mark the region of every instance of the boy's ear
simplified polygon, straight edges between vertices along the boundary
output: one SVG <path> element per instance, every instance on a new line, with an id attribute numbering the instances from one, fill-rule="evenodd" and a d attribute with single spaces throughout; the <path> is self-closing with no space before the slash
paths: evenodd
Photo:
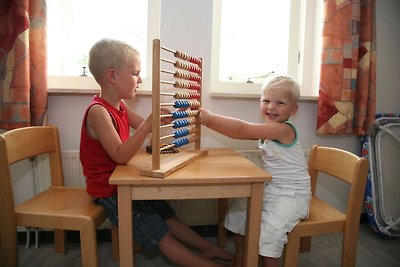
<path id="1" fill-rule="evenodd" d="M 106 70 L 106 77 L 108 82 L 112 84 L 115 84 L 116 78 L 116 73 L 114 69 L 112 68 L 110 68 Z"/>
<path id="2" fill-rule="evenodd" d="M 293 116 L 297 113 L 298 109 L 298 104 L 294 105 L 290 114 L 290 116 Z"/>

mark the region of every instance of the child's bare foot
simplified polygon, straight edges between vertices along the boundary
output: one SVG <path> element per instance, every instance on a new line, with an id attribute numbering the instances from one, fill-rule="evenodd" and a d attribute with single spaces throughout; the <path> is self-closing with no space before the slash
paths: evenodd
<path id="1" fill-rule="evenodd" d="M 201 252 L 201 256 L 208 259 L 219 259 L 229 261 L 233 260 L 233 255 L 228 252 L 225 250 L 217 246 L 213 246 L 211 249 L 207 250 Z"/>

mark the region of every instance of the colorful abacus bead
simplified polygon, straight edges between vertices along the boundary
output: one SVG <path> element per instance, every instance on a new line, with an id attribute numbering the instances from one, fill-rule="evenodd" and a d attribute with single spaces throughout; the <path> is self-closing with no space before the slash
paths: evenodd
<path id="1" fill-rule="evenodd" d="M 181 139 L 175 140 L 171 143 L 175 145 L 175 147 L 179 147 L 185 145 L 189 143 L 189 139 L 187 138 L 183 138 Z"/>
<path id="2" fill-rule="evenodd" d="M 177 99 L 199 99 L 201 95 L 199 94 L 201 93 L 196 93 L 180 92 L 175 92 L 174 98 Z"/>
<path id="3" fill-rule="evenodd" d="M 199 82 L 201 81 L 201 76 L 195 74 L 187 73 L 176 71 L 173 76 L 176 78 L 189 80 Z"/>
<path id="4" fill-rule="evenodd" d="M 172 113 L 172 117 L 175 119 L 188 117 L 188 113 L 185 111 L 176 111 Z"/>
<path id="5" fill-rule="evenodd" d="M 188 129 L 183 129 L 181 130 L 175 131 L 173 132 L 174 138 L 179 138 L 187 135 L 190 134 L 190 130 Z"/>
<path id="6" fill-rule="evenodd" d="M 192 109 L 196 109 L 200 107 L 201 105 L 202 104 L 198 101 L 189 101 L 190 105 L 191 110 Z"/>
<path id="7" fill-rule="evenodd" d="M 188 101 L 175 101 L 173 107 L 176 108 L 186 108 L 190 107 L 190 102 Z"/>
<path id="8" fill-rule="evenodd" d="M 175 119 L 188 117 L 192 116 L 196 116 L 198 113 L 198 111 L 197 110 L 193 110 L 191 111 L 178 111 L 172 112 L 172 117 Z"/>
<path id="9" fill-rule="evenodd" d="M 184 60 L 186 60 L 192 63 L 199 65 L 202 63 L 201 59 L 197 58 L 196 58 L 185 53 L 180 51 L 176 51 L 174 54 L 175 57 L 180 58 Z"/>
<path id="10" fill-rule="evenodd" d="M 171 127 L 175 128 L 179 128 L 187 126 L 194 123 L 195 122 L 194 118 L 190 118 L 190 119 L 177 120 L 172 123 L 174 125 Z"/>
<path id="11" fill-rule="evenodd" d="M 185 100 L 181 100 L 179 101 L 175 101 L 173 107 L 178 108 L 196 108 L 200 107 L 200 102 L 196 101 L 189 101 Z"/>
<path id="12" fill-rule="evenodd" d="M 179 61 L 175 61 L 174 64 L 175 67 L 178 68 L 182 69 L 199 74 L 201 73 L 201 68 L 188 64 L 183 63 Z"/>
<path id="13" fill-rule="evenodd" d="M 201 89 L 201 85 L 197 83 L 184 82 L 180 81 L 175 81 L 173 85 L 176 88 L 183 88 L 195 90 L 199 90 Z"/>

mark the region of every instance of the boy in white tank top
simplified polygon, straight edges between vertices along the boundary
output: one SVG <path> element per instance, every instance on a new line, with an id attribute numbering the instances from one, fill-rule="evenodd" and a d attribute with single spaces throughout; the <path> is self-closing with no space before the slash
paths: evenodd
<path id="1" fill-rule="evenodd" d="M 230 117 L 214 114 L 202 108 L 199 109 L 201 123 L 211 129 L 232 138 L 241 139 L 259 140 L 259 148 L 263 150 L 263 168 L 272 175 L 272 181 L 265 185 L 262 213 L 261 232 L 259 246 L 259 253 L 262 257 L 264 267 L 278 267 L 280 258 L 287 239 L 287 233 L 291 231 L 298 222 L 308 216 L 311 193 L 310 182 L 306 160 L 301 146 L 296 128 L 288 119 L 298 111 L 297 103 L 300 96 L 298 83 L 292 77 L 273 75 L 268 77 L 263 85 L 260 103 L 260 113 L 264 121 L 263 123 L 253 123 Z M 235 266 L 243 266 L 244 238 L 246 227 L 247 203 L 245 198 L 231 199 L 229 210 L 225 220 L 225 227 L 234 233 L 234 238 L 236 249 Z"/>

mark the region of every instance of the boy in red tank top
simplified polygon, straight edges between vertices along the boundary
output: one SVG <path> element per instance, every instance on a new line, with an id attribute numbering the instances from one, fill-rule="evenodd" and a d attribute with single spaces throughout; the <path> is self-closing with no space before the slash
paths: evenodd
<path id="1" fill-rule="evenodd" d="M 116 186 L 108 184 L 108 179 L 117 165 L 127 163 L 138 151 L 142 146 L 147 136 L 152 130 L 152 119 L 151 115 L 144 119 L 126 104 L 123 99 L 131 99 L 135 97 L 136 90 L 142 81 L 140 75 L 141 66 L 139 52 L 126 43 L 109 39 L 102 39 L 91 48 L 89 55 L 89 68 L 101 89 L 101 93 L 95 96 L 85 112 L 81 130 L 80 158 L 87 181 L 87 191 L 93 198 L 95 203 L 103 206 L 108 217 L 113 224 L 118 224 L 118 206 Z M 134 222 L 134 237 L 142 246 L 146 250 L 158 247 L 165 256 L 177 264 L 184 266 L 226 266 L 215 262 L 211 259 L 232 260 L 232 255 L 215 245 L 202 238 L 189 227 L 178 219 L 169 203 L 165 201 L 135 201 L 134 210 L 132 214 Z M 182 241 L 199 251 L 199 254 L 194 253 L 180 242 Z M 165 109 L 161 109 L 163 114 L 170 113 Z M 134 133 L 130 135 L 130 127 L 134 128 Z M 165 124 L 170 122 L 168 118 Z"/>

